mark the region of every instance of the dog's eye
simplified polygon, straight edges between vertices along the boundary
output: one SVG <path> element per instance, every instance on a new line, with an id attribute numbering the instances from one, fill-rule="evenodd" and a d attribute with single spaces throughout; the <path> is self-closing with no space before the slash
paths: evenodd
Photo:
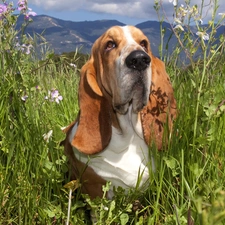
<path id="1" fill-rule="evenodd" d="M 116 45 L 114 41 L 108 41 L 106 45 L 106 49 L 105 47 L 106 50 L 110 50 L 116 47 Z"/>
<path id="2" fill-rule="evenodd" d="M 144 48 L 144 49 L 146 52 L 148 48 L 148 44 L 146 40 L 144 40 L 140 42 L 140 46 Z"/>

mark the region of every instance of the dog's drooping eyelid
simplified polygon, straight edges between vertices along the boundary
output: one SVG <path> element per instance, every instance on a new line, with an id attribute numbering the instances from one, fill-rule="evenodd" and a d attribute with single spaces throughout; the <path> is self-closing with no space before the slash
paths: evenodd
<path id="1" fill-rule="evenodd" d="M 148 48 L 148 44 L 146 40 L 142 40 L 140 43 L 140 46 L 144 48 L 144 49 L 146 52 Z"/>
<path id="2" fill-rule="evenodd" d="M 116 45 L 115 41 L 111 40 L 110 40 L 108 41 L 107 42 L 105 47 L 105 51 L 106 49 L 107 51 L 112 49 L 116 47 Z"/>

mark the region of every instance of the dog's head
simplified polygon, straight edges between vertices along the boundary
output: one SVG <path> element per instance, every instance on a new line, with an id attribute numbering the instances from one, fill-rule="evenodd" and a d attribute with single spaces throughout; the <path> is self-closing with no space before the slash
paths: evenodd
<path id="1" fill-rule="evenodd" d="M 144 35 L 142 31 L 135 27 L 130 26 L 121 27 L 117 26 L 111 28 L 104 33 L 95 43 L 92 50 L 91 61 L 93 61 L 95 72 L 98 84 L 102 92 L 106 92 L 112 99 L 112 105 L 115 111 L 121 114 L 126 114 L 129 105 L 132 104 L 134 113 L 139 112 L 147 103 L 149 98 L 151 78 L 151 72 L 150 65 L 151 67 L 150 44 L 148 38 Z M 91 81 L 90 84 L 92 86 Z"/>

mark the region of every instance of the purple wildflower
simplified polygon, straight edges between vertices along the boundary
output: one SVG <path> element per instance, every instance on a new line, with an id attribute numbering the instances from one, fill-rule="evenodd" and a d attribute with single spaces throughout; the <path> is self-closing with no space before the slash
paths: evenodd
<path id="1" fill-rule="evenodd" d="M 7 10 L 7 5 L 5 4 L 0 4 L 0 14 L 2 14 L 6 12 Z"/>
<path id="2" fill-rule="evenodd" d="M 23 11 L 24 10 L 25 11 L 27 7 L 27 2 L 23 0 L 19 0 L 17 4 L 18 4 L 18 9 L 19 11 Z"/>
<path id="3" fill-rule="evenodd" d="M 57 90 L 52 90 L 51 93 L 51 100 L 57 102 L 55 103 L 60 103 L 58 102 L 62 101 L 63 98 L 60 94 L 59 96 L 59 91 Z"/>
<path id="4" fill-rule="evenodd" d="M 27 7 L 27 1 L 25 0 L 19 0 L 17 4 L 18 4 L 18 10 L 22 12 L 25 16 L 26 21 L 27 20 L 31 17 L 29 16 L 34 16 L 38 15 L 36 13 L 32 11 L 32 9 Z"/>
<path id="5" fill-rule="evenodd" d="M 5 13 L 7 12 L 8 8 L 7 9 L 7 4 L 0 4 L 0 19 L 2 19 L 3 18 Z"/>
<path id="6" fill-rule="evenodd" d="M 35 88 L 37 89 L 35 90 L 39 90 L 37 91 L 41 90 L 41 88 L 38 84 Z"/>
<path id="7" fill-rule="evenodd" d="M 28 55 L 29 53 L 30 55 L 30 52 L 33 47 L 30 43 L 29 45 L 24 44 L 20 45 L 18 42 L 15 44 L 15 48 L 19 51 L 23 52 L 23 53 Z"/>
<path id="8" fill-rule="evenodd" d="M 28 13 L 25 14 L 25 18 L 28 19 L 29 19 L 30 16 L 36 16 L 38 14 L 32 11 L 31 10 L 33 9 L 27 9 L 30 10 Z"/>
<path id="9" fill-rule="evenodd" d="M 54 89 L 50 90 L 52 91 L 48 91 L 48 96 L 45 96 L 45 100 L 49 100 L 48 99 L 53 102 L 55 101 L 55 102 L 59 104 L 59 102 L 63 100 L 63 97 L 60 95 L 58 90 Z"/>

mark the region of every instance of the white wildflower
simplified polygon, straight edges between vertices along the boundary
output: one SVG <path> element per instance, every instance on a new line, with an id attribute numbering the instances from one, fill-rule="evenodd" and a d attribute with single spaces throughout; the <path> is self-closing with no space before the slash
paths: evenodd
<path id="1" fill-rule="evenodd" d="M 69 126 L 66 126 L 59 128 L 63 131 L 64 130 Z"/>
<path id="2" fill-rule="evenodd" d="M 225 13 L 219 13 L 217 14 L 223 18 L 225 17 Z"/>
<path id="3" fill-rule="evenodd" d="M 203 20 L 201 19 L 199 19 L 199 24 L 202 25 L 203 24 Z"/>
<path id="4" fill-rule="evenodd" d="M 25 102 L 28 97 L 28 95 L 25 95 L 21 97 L 21 100 Z"/>
<path id="5" fill-rule="evenodd" d="M 169 0 L 170 3 L 173 2 L 173 5 L 176 6 L 177 6 L 177 0 Z"/>
<path id="6" fill-rule="evenodd" d="M 69 65 L 72 67 L 76 68 L 77 67 L 76 64 L 70 63 Z"/>
<path id="7" fill-rule="evenodd" d="M 175 18 L 174 19 L 174 23 L 178 24 L 182 24 L 182 22 L 180 21 L 181 20 L 177 18 L 177 17 Z"/>
<path id="8" fill-rule="evenodd" d="M 195 34 L 197 35 L 202 38 L 202 39 L 206 41 L 207 40 L 209 40 L 209 35 L 205 32 L 201 32 L 199 31 Z"/>
<path id="9" fill-rule="evenodd" d="M 51 137 L 52 137 L 53 131 L 54 130 L 50 130 L 48 133 L 43 135 L 44 140 L 48 143 Z"/>
<path id="10" fill-rule="evenodd" d="M 184 28 L 179 24 L 175 26 L 174 29 L 178 29 L 182 31 L 184 31 Z"/>

